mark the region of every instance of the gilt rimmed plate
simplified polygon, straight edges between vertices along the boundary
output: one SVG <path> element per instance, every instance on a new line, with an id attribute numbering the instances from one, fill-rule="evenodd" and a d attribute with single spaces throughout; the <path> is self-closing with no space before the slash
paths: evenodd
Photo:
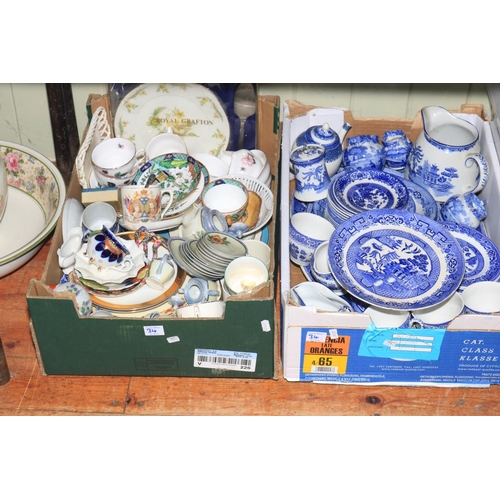
<path id="1" fill-rule="evenodd" d="M 452 222 L 440 222 L 455 238 L 463 251 L 465 262 L 465 274 L 460 288 L 464 288 L 475 282 L 482 281 L 496 281 L 500 279 L 500 251 L 492 241 L 485 235 L 473 228 Z"/>
<path id="2" fill-rule="evenodd" d="M 189 153 L 204 153 L 219 157 L 227 148 L 230 136 L 230 127 L 228 118 L 217 96 L 207 88 L 199 84 L 179 83 L 168 83 L 155 84 L 147 83 L 137 87 L 123 97 L 116 110 L 114 121 L 114 128 L 115 136 L 129 139 L 139 148 L 145 148 L 149 141 L 158 134 L 167 132 L 170 126 L 173 133 L 180 136 L 184 140 Z"/>
<path id="3" fill-rule="evenodd" d="M 355 297 L 370 304 L 388 309 L 415 310 L 432 306 L 442 302 L 452 295 L 459 287 L 465 274 L 465 261 L 462 250 L 453 235 L 440 223 L 420 214 L 391 209 L 382 209 L 365 212 L 354 216 L 337 227 L 329 240 L 328 251 L 328 258 L 330 269 L 340 285 Z"/>

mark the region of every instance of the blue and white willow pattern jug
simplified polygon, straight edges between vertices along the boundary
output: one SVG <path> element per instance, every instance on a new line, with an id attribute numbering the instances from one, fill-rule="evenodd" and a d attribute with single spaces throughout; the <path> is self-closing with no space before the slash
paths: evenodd
<path id="1" fill-rule="evenodd" d="M 476 127 L 467 121 L 454 115 L 442 107 L 436 106 L 429 106 L 422 109 L 423 130 L 416 139 L 408 160 L 408 176 L 410 180 L 426 188 L 438 202 L 444 202 L 453 195 L 470 192 L 477 193 L 484 187 L 488 179 L 488 166 L 484 158 L 480 153 L 479 133 Z"/>

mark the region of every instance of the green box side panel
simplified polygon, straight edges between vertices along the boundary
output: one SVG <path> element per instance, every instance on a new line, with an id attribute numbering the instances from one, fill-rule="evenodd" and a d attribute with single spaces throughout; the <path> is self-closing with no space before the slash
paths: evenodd
<path id="1" fill-rule="evenodd" d="M 103 375 L 126 376 L 178 376 L 244 378 L 274 378 L 274 369 L 275 305 L 273 299 L 241 302 L 227 302 L 224 320 L 216 319 L 171 320 L 79 317 L 71 299 L 27 297 L 28 305 L 45 371 L 49 375 Z M 254 353 L 258 356 L 255 372 L 201 368 L 194 366 L 195 349 L 208 349 Z M 144 327 L 162 325 L 166 335 L 146 336 Z M 261 325 L 264 320 L 268 322 L 270 330 L 266 332 Z M 178 341 L 170 342 L 166 339 L 178 336 Z"/>

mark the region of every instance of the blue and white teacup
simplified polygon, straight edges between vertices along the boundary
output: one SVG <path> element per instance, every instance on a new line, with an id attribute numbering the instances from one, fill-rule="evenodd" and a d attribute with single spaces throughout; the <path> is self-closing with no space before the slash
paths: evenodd
<path id="1" fill-rule="evenodd" d="M 312 276 L 315 281 L 322 284 L 333 291 L 342 291 L 341 287 L 331 272 L 328 262 L 328 249 L 329 241 L 320 244 L 316 249 L 313 255 L 310 265 L 310 271 Z"/>
<path id="2" fill-rule="evenodd" d="M 296 198 L 294 193 L 292 197 L 290 211 L 290 216 L 292 216 L 296 213 L 305 212 L 312 213 L 319 216 L 324 217 L 326 212 L 328 202 L 327 197 L 317 200 L 308 202 L 302 201 Z"/>
<path id="3" fill-rule="evenodd" d="M 290 220 L 290 240 L 289 244 L 290 260 L 294 263 L 300 266 L 306 266 L 310 264 L 315 250 L 322 243 L 328 241 L 334 230 L 334 226 L 324 218 L 314 214 L 303 212 L 292 216 Z"/>
<path id="4" fill-rule="evenodd" d="M 451 321 L 464 312 L 464 301 L 461 293 L 455 292 L 452 296 L 440 303 L 430 307 L 414 311 L 411 311 L 412 318 L 409 325 L 413 328 L 433 328 L 446 329 L 451 322 Z"/>

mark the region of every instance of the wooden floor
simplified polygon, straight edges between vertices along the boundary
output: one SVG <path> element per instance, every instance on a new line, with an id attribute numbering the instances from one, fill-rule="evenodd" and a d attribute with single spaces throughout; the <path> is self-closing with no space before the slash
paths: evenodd
<path id="1" fill-rule="evenodd" d="M 31 278 L 40 279 L 50 244 L 50 239 L 35 257 L 15 273 L 0 279 L 0 333 L 11 377 L 8 383 L 0 387 L 0 415 L 177 415 L 272 416 L 287 415 L 298 416 L 363 415 L 472 415 L 500 415 L 500 386 L 479 389 L 465 388 L 432 388 L 380 386 L 376 387 L 327 385 L 285 381 L 280 374 L 279 380 L 204 379 L 200 378 L 43 376 L 40 372 L 29 328 L 29 314 L 26 301 L 26 292 Z"/>

